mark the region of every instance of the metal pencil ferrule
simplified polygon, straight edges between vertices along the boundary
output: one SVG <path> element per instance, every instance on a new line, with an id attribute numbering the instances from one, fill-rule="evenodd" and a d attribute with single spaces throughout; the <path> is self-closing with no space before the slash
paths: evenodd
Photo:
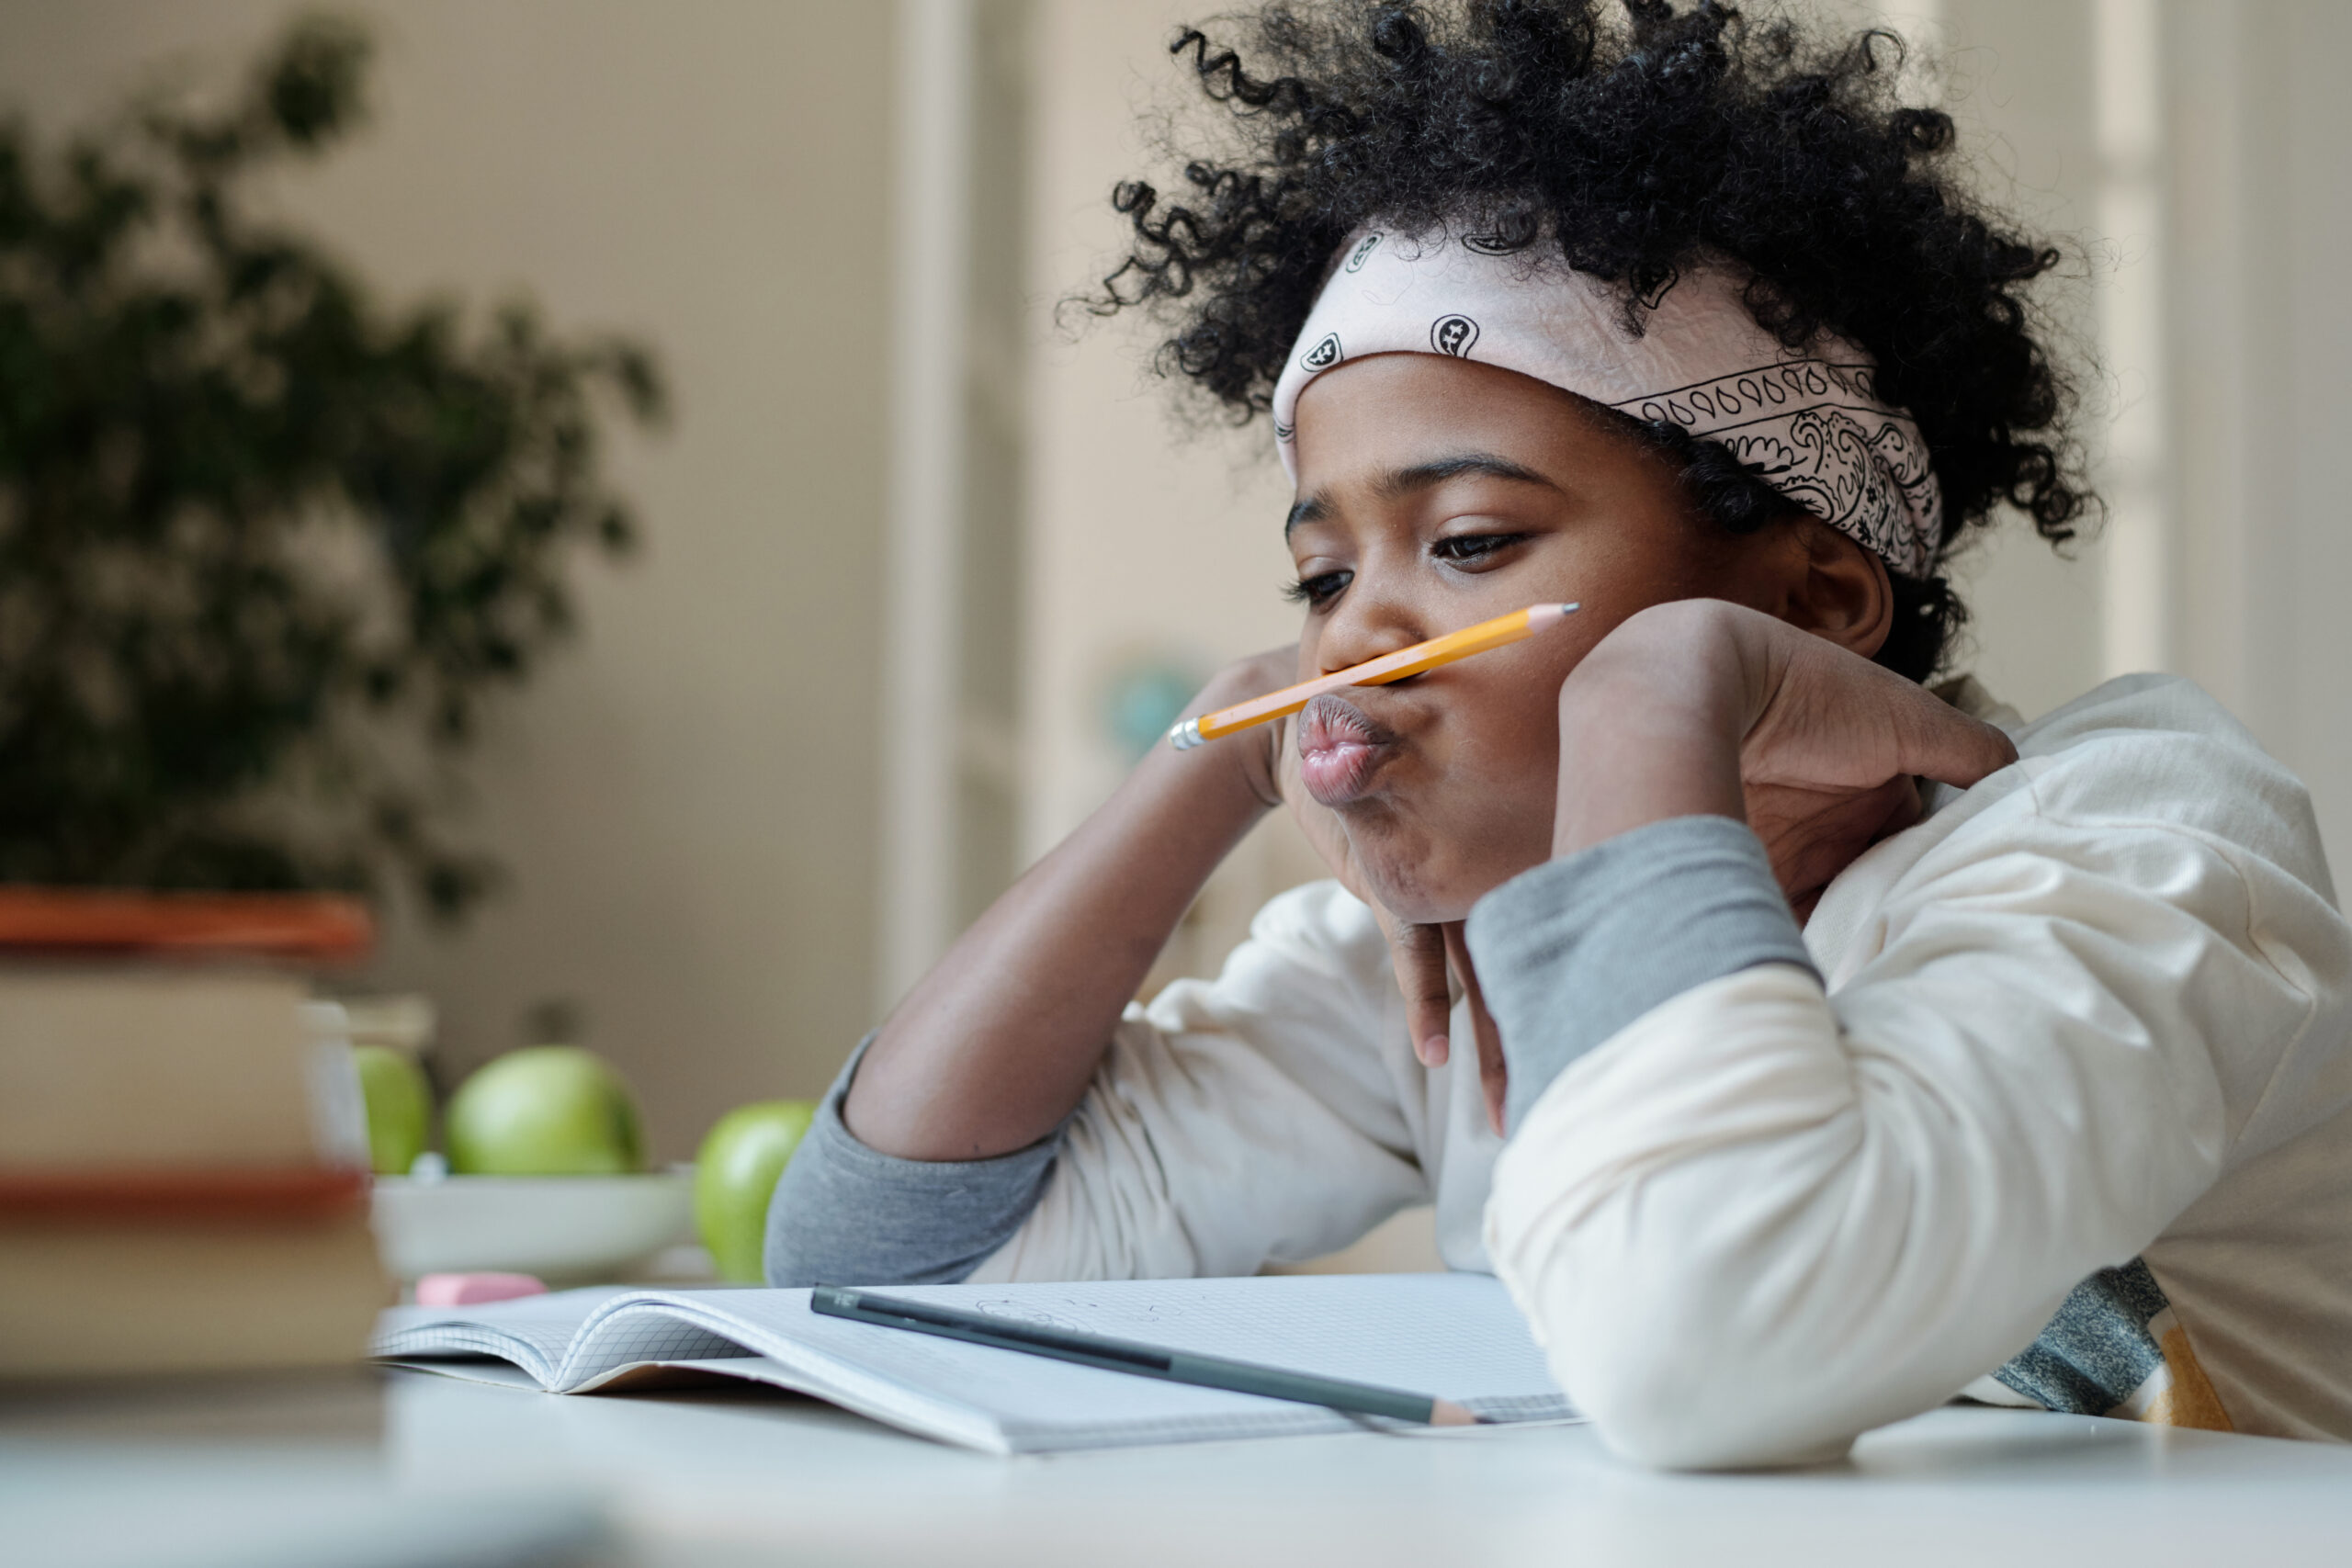
<path id="1" fill-rule="evenodd" d="M 1204 743 L 1201 735 L 1197 717 L 1182 719 L 1172 727 L 1168 737 L 1171 749 L 1181 751 L 1194 749 Z"/>

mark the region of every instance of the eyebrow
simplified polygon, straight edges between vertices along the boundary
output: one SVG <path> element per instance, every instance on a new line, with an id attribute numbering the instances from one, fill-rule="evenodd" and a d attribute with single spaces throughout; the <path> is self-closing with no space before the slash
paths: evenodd
<path id="1" fill-rule="evenodd" d="M 1550 479 L 1521 464 L 1492 453 L 1465 453 L 1438 458 L 1383 473 L 1372 484 L 1373 494 L 1384 501 L 1397 501 L 1458 477 L 1474 476 L 1558 489 Z M 1285 536 L 1297 526 L 1325 521 L 1332 511 L 1326 492 L 1320 492 L 1295 502 L 1285 518 Z"/>

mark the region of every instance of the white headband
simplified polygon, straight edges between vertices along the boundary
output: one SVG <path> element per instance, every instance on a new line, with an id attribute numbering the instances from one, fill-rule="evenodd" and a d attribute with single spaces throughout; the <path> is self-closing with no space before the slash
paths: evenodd
<path id="1" fill-rule="evenodd" d="M 1941 536 L 1941 502 L 1926 445 L 1909 414 L 1877 399 L 1872 361 L 1857 346 L 1826 333 L 1798 355 L 1757 324 L 1742 301 L 1738 276 L 1722 265 L 1690 270 L 1644 300 L 1642 335 L 1628 334 L 1621 291 L 1533 249 L 1509 250 L 1491 236 L 1447 231 L 1414 236 L 1365 228 L 1349 239 L 1344 261 L 1323 288 L 1274 390 L 1272 415 L 1283 468 L 1295 480 L 1295 412 L 1302 389 L 1317 374 L 1345 360 L 1385 353 L 1435 353 L 1495 364 L 1646 421 L 1668 422 L 1724 445 L 1765 483 L 1911 576 L 1929 570 Z"/>

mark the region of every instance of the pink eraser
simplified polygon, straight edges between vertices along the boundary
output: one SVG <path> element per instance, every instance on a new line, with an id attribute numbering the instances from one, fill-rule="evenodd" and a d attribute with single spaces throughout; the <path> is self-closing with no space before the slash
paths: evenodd
<path id="1" fill-rule="evenodd" d="M 419 1278 L 415 1286 L 415 1301 L 418 1305 L 443 1307 L 484 1303 L 546 1293 L 548 1288 L 539 1279 L 525 1274 L 503 1272 L 429 1273 Z"/>

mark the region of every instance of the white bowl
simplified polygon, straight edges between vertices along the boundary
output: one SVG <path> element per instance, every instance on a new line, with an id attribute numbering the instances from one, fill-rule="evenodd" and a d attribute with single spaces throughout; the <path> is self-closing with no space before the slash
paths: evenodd
<path id="1" fill-rule="evenodd" d="M 409 1177 L 377 1177 L 371 1219 L 385 1267 L 405 1283 L 427 1273 L 493 1270 L 528 1273 L 556 1284 L 618 1278 L 665 1247 L 692 1239 L 693 1167 L 681 1165 L 664 1171 L 626 1176 L 531 1177 L 452 1176 L 428 1180 Z"/>

